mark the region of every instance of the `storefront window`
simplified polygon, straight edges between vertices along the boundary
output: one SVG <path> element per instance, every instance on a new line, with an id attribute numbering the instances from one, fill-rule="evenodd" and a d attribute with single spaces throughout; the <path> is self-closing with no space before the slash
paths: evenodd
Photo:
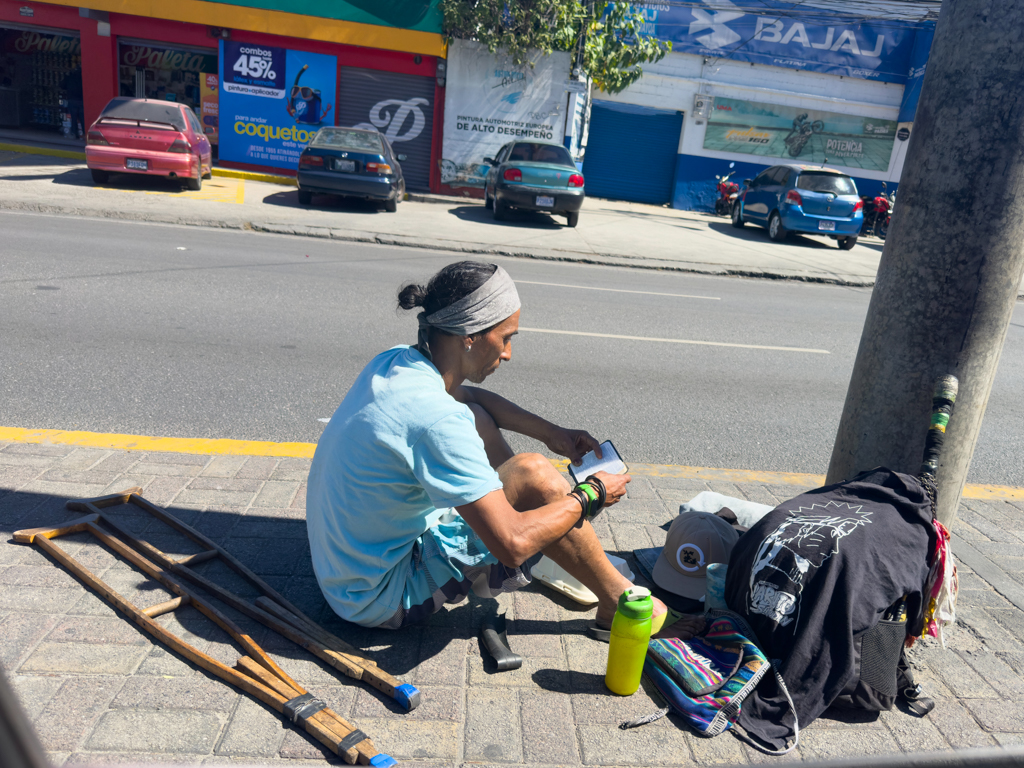
<path id="1" fill-rule="evenodd" d="M 172 48 L 144 43 L 121 41 L 119 48 L 119 71 L 120 95 L 185 103 L 201 116 L 202 127 L 212 145 L 217 143 L 217 129 L 218 57 L 215 50 Z"/>
<path id="2" fill-rule="evenodd" d="M 80 42 L 77 37 L 39 30 L 0 28 L 0 127 L 35 129 L 80 136 L 84 130 L 82 111 L 82 87 Z"/>

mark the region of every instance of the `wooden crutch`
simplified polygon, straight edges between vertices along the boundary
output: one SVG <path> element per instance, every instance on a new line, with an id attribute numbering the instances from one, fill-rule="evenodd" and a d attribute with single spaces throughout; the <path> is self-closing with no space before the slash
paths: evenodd
<path id="1" fill-rule="evenodd" d="M 103 522 L 129 544 L 165 569 L 179 575 L 206 590 L 236 610 L 258 621 L 291 640 L 347 676 L 364 682 L 391 697 L 408 711 L 420 705 L 422 697 L 419 690 L 382 670 L 359 650 L 319 626 L 268 584 L 215 542 L 163 509 L 142 497 L 140 488 L 134 487 L 117 494 L 67 502 L 67 509 L 102 515 L 102 508 L 124 504 L 131 504 L 147 512 L 199 545 L 204 551 L 176 560 L 126 530 L 114 520 L 104 515 Z M 217 557 L 263 594 L 252 603 L 232 593 L 196 572 L 192 567 Z"/>
<path id="2" fill-rule="evenodd" d="M 366 734 L 328 708 L 291 678 L 246 634 L 229 618 L 191 593 L 161 567 L 153 563 L 99 526 L 102 516 L 95 513 L 60 526 L 21 530 L 14 534 L 15 541 L 36 545 L 145 631 L 183 657 L 281 713 L 349 763 L 385 768 L 396 765 L 393 758 L 377 750 Z M 176 598 L 142 609 L 131 603 L 70 556 L 51 539 L 79 532 L 87 532 L 174 594 Z M 246 652 L 232 669 L 185 642 L 155 622 L 156 617 L 174 611 L 184 606 L 192 606 L 226 632 Z"/>

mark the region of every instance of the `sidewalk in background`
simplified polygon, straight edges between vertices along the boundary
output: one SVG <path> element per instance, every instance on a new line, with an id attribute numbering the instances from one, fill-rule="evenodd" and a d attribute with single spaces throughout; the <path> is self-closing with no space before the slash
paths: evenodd
<path id="1" fill-rule="evenodd" d="M 584 636 L 593 612 L 537 584 L 496 602 L 508 614 L 510 647 L 526 659 L 520 671 L 488 674 L 475 638 L 485 611 L 495 609 L 494 601 L 473 600 L 440 612 L 425 625 L 396 632 L 366 630 L 337 621 L 322 599 L 312 573 L 304 522 L 305 482 L 310 459 L 113 450 L 0 441 L 0 659 L 54 764 L 169 763 L 324 764 L 327 758 L 316 742 L 282 724 L 281 717 L 156 645 L 36 549 L 8 541 L 13 530 L 65 522 L 79 515 L 64 510 L 64 501 L 143 486 L 145 496 L 205 532 L 337 635 L 371 652 L 383 668 L 422 689 L 425 703 L 407 715 L 365 686 L 338 675 L 293 645 L 255 627 L 252 634 L 294 678 L 367 733 L 382 752 L 425 765 L 619 766 L 743 764 L 769 761 L 728 734 L 706 740 L 667 719 L 624 733 L 619 722 L 653 712 L 658 706 L 642 691 L 627 699 L 613 696 L 602 686 L 605 646 Z M 1024 744 L 1024 542 L 1023 501 L 964 500 L 954 543 L 960 571 L 959 621 L 944 652 L 932 641 L 915 648 L 916 675 L 938 704 L 923 720 L 898 710 L 880 715 L 832 712 L 803 731 L 797 757 L 806 760 Z M 772 505 L 806 490 L 804 485 L 767 482 L 776 476 L 702 480 L 635 473 L 628 499 L 597 519 L 596 527 L 606 550 L 630 558 L 634 548 L 663 545 L 667 526 L 680 503 L 707 489 Z M 76 558 L 135 603 L 145 606 L 170 598 L 81 535 L 58 541 Z M 159 619 L 208 653 L 232 665 L 237 655 L 190 608 Z M 168 530 L 137 515 L 118 518 L 162 549 L 178 552 Z"/>
<path id="2" fill-rule="evenodd" d="M 0 209 L 242 229 L 480 254 L 494 254 L 712 274 L 793 279 L 861 286 L 872 285 L 883 245 L 881 240 L 866 239 L 851 251 L 840 251 L 833 240 L 799 237 L 785 243 L 770 242 L 764 229 L 750 226 L 740 230 L 732 228 L 728 218 L 649 205 L 587 199 L 577 229 L 566 228 L 564 217 L 520 213 L 510 222 L 497 222 L 478 200 L 456 198 L 438 203 L 435 196 L 414 195 L 391 215 L 364 201 L 339 202 L 330 197 L 318 197 L 314 208 L 299 208 L 296 189 L 256 181 L 219 178 L 204 182 L 203 192 L 183 192 L 170 181 L 145 177 L 117 177 L 103 189 L 95 187 L 82 161 L 0 150 Z"/>

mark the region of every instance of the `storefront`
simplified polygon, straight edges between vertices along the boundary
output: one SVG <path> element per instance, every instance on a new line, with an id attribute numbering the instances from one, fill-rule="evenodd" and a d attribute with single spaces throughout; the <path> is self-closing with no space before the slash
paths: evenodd
<path id="1" fill-rule="evenodd" d="M 77 32 L 26 27 L 0 26 L 0 127 L 36 130 L 66 135 L 73 133 L 69 116 L 73 110 L 80 115 L 82 98 L 81 46 Z"/>
<path id="2" fill-rule="evenodd" d="M 187 103 L 196 112 L 211 143 L 217 147 L 221 166 L 294 175 L 300 150 L 321 125 L 362 125 L 378 129 L 403 156 L 408 189 L 417 191 L 437 186 L 444 85 L 439 0 L 420 0 L 402 5 L 416 12 L 380 15 L 357 4 L 310 1 L 308 15 L 292 13 L 286 0 L 189 0 L 188 8 L 139 0 L 121 0 L 111 12 L 109 0 L 95 0 L 96 9 L 58 0 L 50 3 L 0 0 L 0 119 L 7 127 L 36 126 L 59 132 L 67 123 L 65 101 L 84 106 L 85 126 L 92 122 L 111 98 L 122 95 Z"/>
<path id="3" fill-rule="evenodd" d="M 646 32 L 673 42 L 672 52 L 660 62 L 644 66 L 644 77 L 618 95 L 595 92 L 590 138 L 583 160 L 588 193 L 596 195 L 592 182 L 598 182 L 602 196 L 648 203 L 654 198 L 681 209 L 712 210 L 716 195 L 716 176 L 732 172 L 735 179 L 751 178 L 769 166 L 785 163 L 827 164 L 852 176 L 862 194 L 874 194 L 885 181 L 891 190 L 899 180 L 934 28 L 935 5 L 910 2 L 876 20 L 868 7 L 857 16 L 816 6 L 776 16 L 770 10 L 792 6 L 764 0 L 764 12 L 715 14 L 693 7 L 652 2 L 639 5 L 648 22 Z M 633 166 L 675 170 L 666 198 L 664 179 L 629 173 L 628 150 L 634 151 Z M 657 135 L 664 140 L 655 147 L 636 140 L 649 134 L 659 119 L 664 123 Z"/>

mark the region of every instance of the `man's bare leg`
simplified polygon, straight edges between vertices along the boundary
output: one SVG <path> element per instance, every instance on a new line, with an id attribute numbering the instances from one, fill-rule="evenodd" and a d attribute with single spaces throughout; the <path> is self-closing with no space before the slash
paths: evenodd
<path id="1" fill-rule="evenodd" d="M 605 629 L 610 626 L 620 595 L 632 585 L 609 561 L 591 524 L 584 522 L 543 550 L 544 554 L 590 589 L 598 598 L 597 624 Z M 498 470 L 506 496 L 513 507 L 519 510 L 533 509 L 564 498 L 570 490 L 569 484 L 544 456 L 537 454 L 517 454 L 501 465 Z M 703 629 L 703 619 L 699 617 L 685 617 L 668 629 L 667 634 L 687 639 Z M 663 602 L 655 598 L 654 616 L 659 616 L 668 610 Z"/>

